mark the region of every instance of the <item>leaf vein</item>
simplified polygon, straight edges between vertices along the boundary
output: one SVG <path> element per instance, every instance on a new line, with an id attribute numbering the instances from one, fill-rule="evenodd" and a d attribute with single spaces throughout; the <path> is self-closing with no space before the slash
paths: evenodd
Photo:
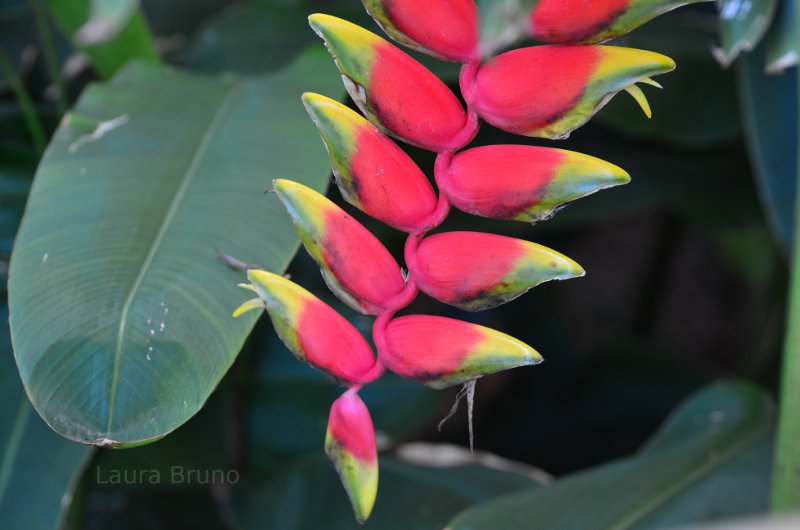
<path id="1" fill-rule="evenodd" d="M 187 192 L 194 177 L 208 150 L 210 144 L 220 126 L 224 121 L 241 90 L 241 85 L 233 84 L 224 97 L 219 107 L 212 118 L 184 175 L 174 198 L 160 226 L 155 238 L 134 282 L 129 291 L 121 310 L 113 361 L 109 393 L 108 416 L 106 428 L 106 437 L 110 436 L 113 423 L 123 346 L 129 313 L 135 298 L 148 272 L 178 209 Z"/>

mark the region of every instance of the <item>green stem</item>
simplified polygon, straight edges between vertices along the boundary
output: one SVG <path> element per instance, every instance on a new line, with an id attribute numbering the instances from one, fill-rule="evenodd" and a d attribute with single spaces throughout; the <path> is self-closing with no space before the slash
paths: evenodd
<path id="1" fill-rule="evenodd" d="M 795 208 L 794 239 L 785 341 L 780 398 L 780 410 L 773 478 L 772 505 L 773 511 L 788 511 L 800 508 L 800 166 L 796 176 L 797 184 Z M 798 75 L 796 68 L 793 73 L 789 72 L 783 75 Z M 798 91 L 798 103 L 800 103 L 800 91 Z"/>
<path id="2" fill-rule="evenodd" d="M 44 152 L 46 145 L 46 136 L 44 127 L 37 113 L 32 100 L 27 91 L 11 60 L 3 48 L 0 46 L 0 70 L 5 76 L 14 93 L 18 103 L 22 111 L 27 126 L 36 148 L 40 153 Z"/>
<path id="3" fill-rule="evenodd" d="M 55 43 L 53 37 L 46 15 L 45 9 L 40 0 L 28 0 L 29 5 L 35 14 L 35 18 L 43 53 L 50 78 L 57 91 L 57 109 L 59 116 L 63 116 L 67 112 L 68 105 L 64 83 L 61 74 L 61 66 L 57 57 Z"/>

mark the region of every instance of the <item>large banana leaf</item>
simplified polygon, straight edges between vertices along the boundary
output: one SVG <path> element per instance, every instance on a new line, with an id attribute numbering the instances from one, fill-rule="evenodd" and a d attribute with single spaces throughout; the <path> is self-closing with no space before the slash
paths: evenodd
<path id="1" fill-rule="evenodd" d="M 504 496 L 468 509 L 449 523 L 448 530 L 507 530 L 515 529 L 580 530 L 589 528 L 608 530 L 664 528 L 690 523 L 763 511 L 767 507 L 774 413 L 769 397 L 759 389 L 743 383 L 728 383 L 705 389 L 684 404 L 638 455 L 561 480 L 550 486 Z"/>
<path id="2" fill-rule="evenodd" d="M 787 249 L 791 247 L 794 218 L 795 187 L 798 164 L 798 81 L 796 68 L 779 75 L 765 75 L 764 47 L 760 46 L 757 50 L 742 57 L 737 64 L 737 74 L 746 141 L 764 209 L 778 241 Z"/>
<path id="3" fill-rule="evenodd" d="M 798 65 L 800 58 L 800 0 L 783 0 L 780 4 L 774 23 L 767 36 L 767 60 L 766 71 L 773 74 L 782 72 L 787 69 Z"/>
<path id="4" fill-rule="evenodd" d="M 286 70 L 248 81 L 206 78 L 151 64 L 135 64 L 122 71 L 110 84 L 91 86 L 59 127 L 38 171 L 11 261 L 9 291 L 15 352 L 20 373 L 34 407 L 56 431 L 73 440 L 100 445 L 130 445 L 151 441 L 175 429 L 199 409 L 237 355 L 257 316 L 232 320 L 231 311 L 247 296 L 235 286 L 243 277 L 215 259 L 220 250 L 275 271 L 283 271 L 298 247 L 298 239 L 277 199 L 264 193 L 275 177 L 290 177 L 322 190 L 328 173 L 327 157 L 298 97 L 306 89 L 337 95 L 341 87 L 333 66 L 320 48 L 303 54 Z"/>
<path id="5" fill-rule="evenodd" d="M 66 440 L 50 430 L 34 412 L 23 390 L 12 356 L 7 325 L 2 323 L 0 330 L 0 529 L 54 530 L 59 528 L 65 512 L 71 504 L 72 492 L 92 452 L 88 447 Z M 0 320 L 5 323 L 7 312 L 4 300 L 0 309 Z"/>

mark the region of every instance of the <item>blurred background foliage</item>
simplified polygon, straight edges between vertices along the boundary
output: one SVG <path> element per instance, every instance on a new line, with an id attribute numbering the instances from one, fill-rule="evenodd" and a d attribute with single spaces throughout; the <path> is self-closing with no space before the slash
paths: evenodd
<path id="1" fill-rule="evenodd" d="M 790 0 L 768 6 L 764 28 L 727 26 L 712 3 L 681 9 L 655 20 L 614 43 L 662 52 L 676 59 L 679 69 L 663 79 L 664 91 L 647 90 L 655 115 L 648 122 L 629 98 L 618 96 L 588 125 L 557 145 L 600 157 L 626 168 L 633 177 L 631 184 L 587 198 L 537 226 L 487 222 L 454 212 L 442 229 L 485 230 L 533 240 L 572 256 L 589 272 L 584 279 L 540 286 L 534 292 L 488 313 L 466 314 L 421 296 L 407 311 L 449 315 L 498 328 L 533 344 L 547 359 L 543 365 L 492 376 L 478 382 L 475 414 L 476 456 L 450 447 L 468 444 L 466 414 L 458 414 L 439 432 L 436 425 L 451 407 L 455 392 L 436 392 L 389 375 L 362 391 L 382 438 L 381 491 L 370 528 L 437 529 L 474 503 L 523 489 L 539 492 L 551 480 L 634 454 L 679 404 L 704 387 L 721 380 L 744 379 L 774 395 L 778 381 L 797 160 L 797 68 L 767 77 L 765 67 L 780 71 L 780 46 L 798 46 L 798 30 Z M 19 488 L 5 460 L 0 474 L 0 521 L 13 521 L 6 507 L 22 498 L 30 510 L 56 511 L 36 528 L 57 528 L 62 518 L 69 529 L 355 528 L 347 502 L 321 452 L 329 406 L 340 391 L 327 377 L 293 361 L 263 317 L 228 374 L 198 416 L 158 443 L 130 450 L 73 450 L 58 493 L 47 497 L 35 483 Z M 375 28 L 356 0 L 321 1 L 143 0 L 107 41 L 86 29 L 89 1 L 0 0 L 0 54 L 9 67 L 0 70 L 0 275 L 5 286 L 8 259 L 43 143 L 89 81 L 109 78 L 133 57 L 212 75 L 247 77 L 280 70 L 307 46 L 319 46 L 304 17 L 317 9 Z M 766 511 L 771 444 L 760 441 L 772 427 L 770 398 L 751 386 L 716 386 L 689 403 L 704 417 L 715 412 L 743 415 L 742 427 L 752 458 L 735 453 L 740 470 L 733 480 L 741 487 L 724 506 L 708 510 L 677 503 L 679 516 L 638 520 L 637 529 Z M 236 470 L 236 484 L 168 483 L 108 484 L 111 473 L 147 469 L 169 476 L 174 465 L 196 470 Z M 313 262 L 301 251 L 288 270 L 293 279 L 333 305 L 366 333 L 371 323 L 330 297 Z M 328 193 L 400 255 L 402 236 L 345 205 L 335 190 Z M 661 480 L 654 470 L 675 463 L 642 456 L 620 462 L 609 473 L 635 472 Z M 591 497 L 592 488 L 606 489 L 601 479 L 576 475 L 561 488 L 568 499 Z M 486 126 L 475 143 L 520 143 L 514 138 Z M 458 72 L 453 65 L 420 58 L 446 80 L 454 83 Z M 47 430 L 45 453 L 73 446 Z M 557 492 L 530 502 L 545 512 L 557 503 Z M 432 155 L 410 149 L 420 166 L 430 173 Z M 264 190 L 275 176 L 265 167 L 263 181 L 254 183 L 254 194 Z M 304 150 L 323 150 L 319 137 L 308 136 Z M 2 441 L 6 457 L 17 454 L 9 436 Z M 32 118 L 20 101 L 22 88 L 35 112 Z M 410 452 L 411 441 L 438 444 Z M 715 487 L 697 489 L 712 504 Z M 2 347 L 8 361 L 12 352 L 4 331 Z M 69 510 L 61 512 L 62 496 L 74 499 Z M 3 378 L 17 375 L 7 361 Z M 8 421 L 18 417 L 16 397 Z M 732 61 L 737 50 L 756 49 Z M 721 68 L 720 56 L 733 65 Z"/>

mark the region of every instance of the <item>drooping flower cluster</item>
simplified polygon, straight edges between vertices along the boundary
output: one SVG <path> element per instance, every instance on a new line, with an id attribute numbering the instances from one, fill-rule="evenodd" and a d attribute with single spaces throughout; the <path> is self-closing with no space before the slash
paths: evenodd
<path id="1" fill-rule="evenodd" d="M 386 248 L 364 227 L 322 194 L 290 180 L 274 180 L 274 189 L 290 215 L 305 247 L 320 267 L 326 283 L 343 302 L 362 313 L 376 316 L 372 332 L 377 353 L 346 319 L 305 289 L 281 276 L 261 270 L 248 270 L 249 284 L 243 285 L 259 296 L 243 304 L 234 315 L 265 307 L 280 338 L 297 358 L 327 373 L 349 388 L 332 406 L 324 448 L 340 475 L 359 522 L 369 517 L 377 494 L 378 471 L 375 435 L 370 414 L 358 395 L 359 388 L 381 376 L 385 368 L 438 389 L 465 383 L 498 371 L 541 362 L 540 354 L 527 344 L 498 331 L 459 320 L 429 315 L 394 316 L 421 291 L 440 301 L 469 311 L 483 310 L 510 301 L 542 282 L 583 276 L 584 270 L 568 257 L 535 243 L 487 233 L 465 232 L 427 233 L 442 223 L 452 207 L 483 217 L 533 222 L 551 217 L 562 205 L 602 189 L 629 182 L 629 174 L 614 165 L 586 155 L 559 149 L 517 145 L 493 145 L 460 151 L 475 137 L 481 120 L 511 133 L 544 138 L 562 138 L 583 124 L 616 93 L 626 89 L 650 116 L 649 107 L 637 82 L 659 86 L 649 77 L 673 70 L 673 60 L 657 53 L 612 46 L 555 44 L 516 49 L 488 59 L 481 50 L 479 4 L 473 0 L 364 0 L 365 7 L 381 26 L 396 41 L 442 59 L 463 63 L 459 84 L 467 109 L 442 81 L 406 53 L 380 37 L 344 20 L 320 14 L 310 16 L 311 27 L 321 36 L 340 70 L 349 94 L 366 117 L 323 95 L 306 93 L 302 99 L 327 148 L 337 184 L 345 200 L 367 214 L 409 235 L 404 249 L 405 273 Z M 538 0 L 526 17 L 529 36 L 551 43 L 599 42 L 624 33 L 661 13 L 689 1 L 637 0 Z M 438 197 L 426 175 L 389 136 L 437 153 L 434 174 Z"/>

